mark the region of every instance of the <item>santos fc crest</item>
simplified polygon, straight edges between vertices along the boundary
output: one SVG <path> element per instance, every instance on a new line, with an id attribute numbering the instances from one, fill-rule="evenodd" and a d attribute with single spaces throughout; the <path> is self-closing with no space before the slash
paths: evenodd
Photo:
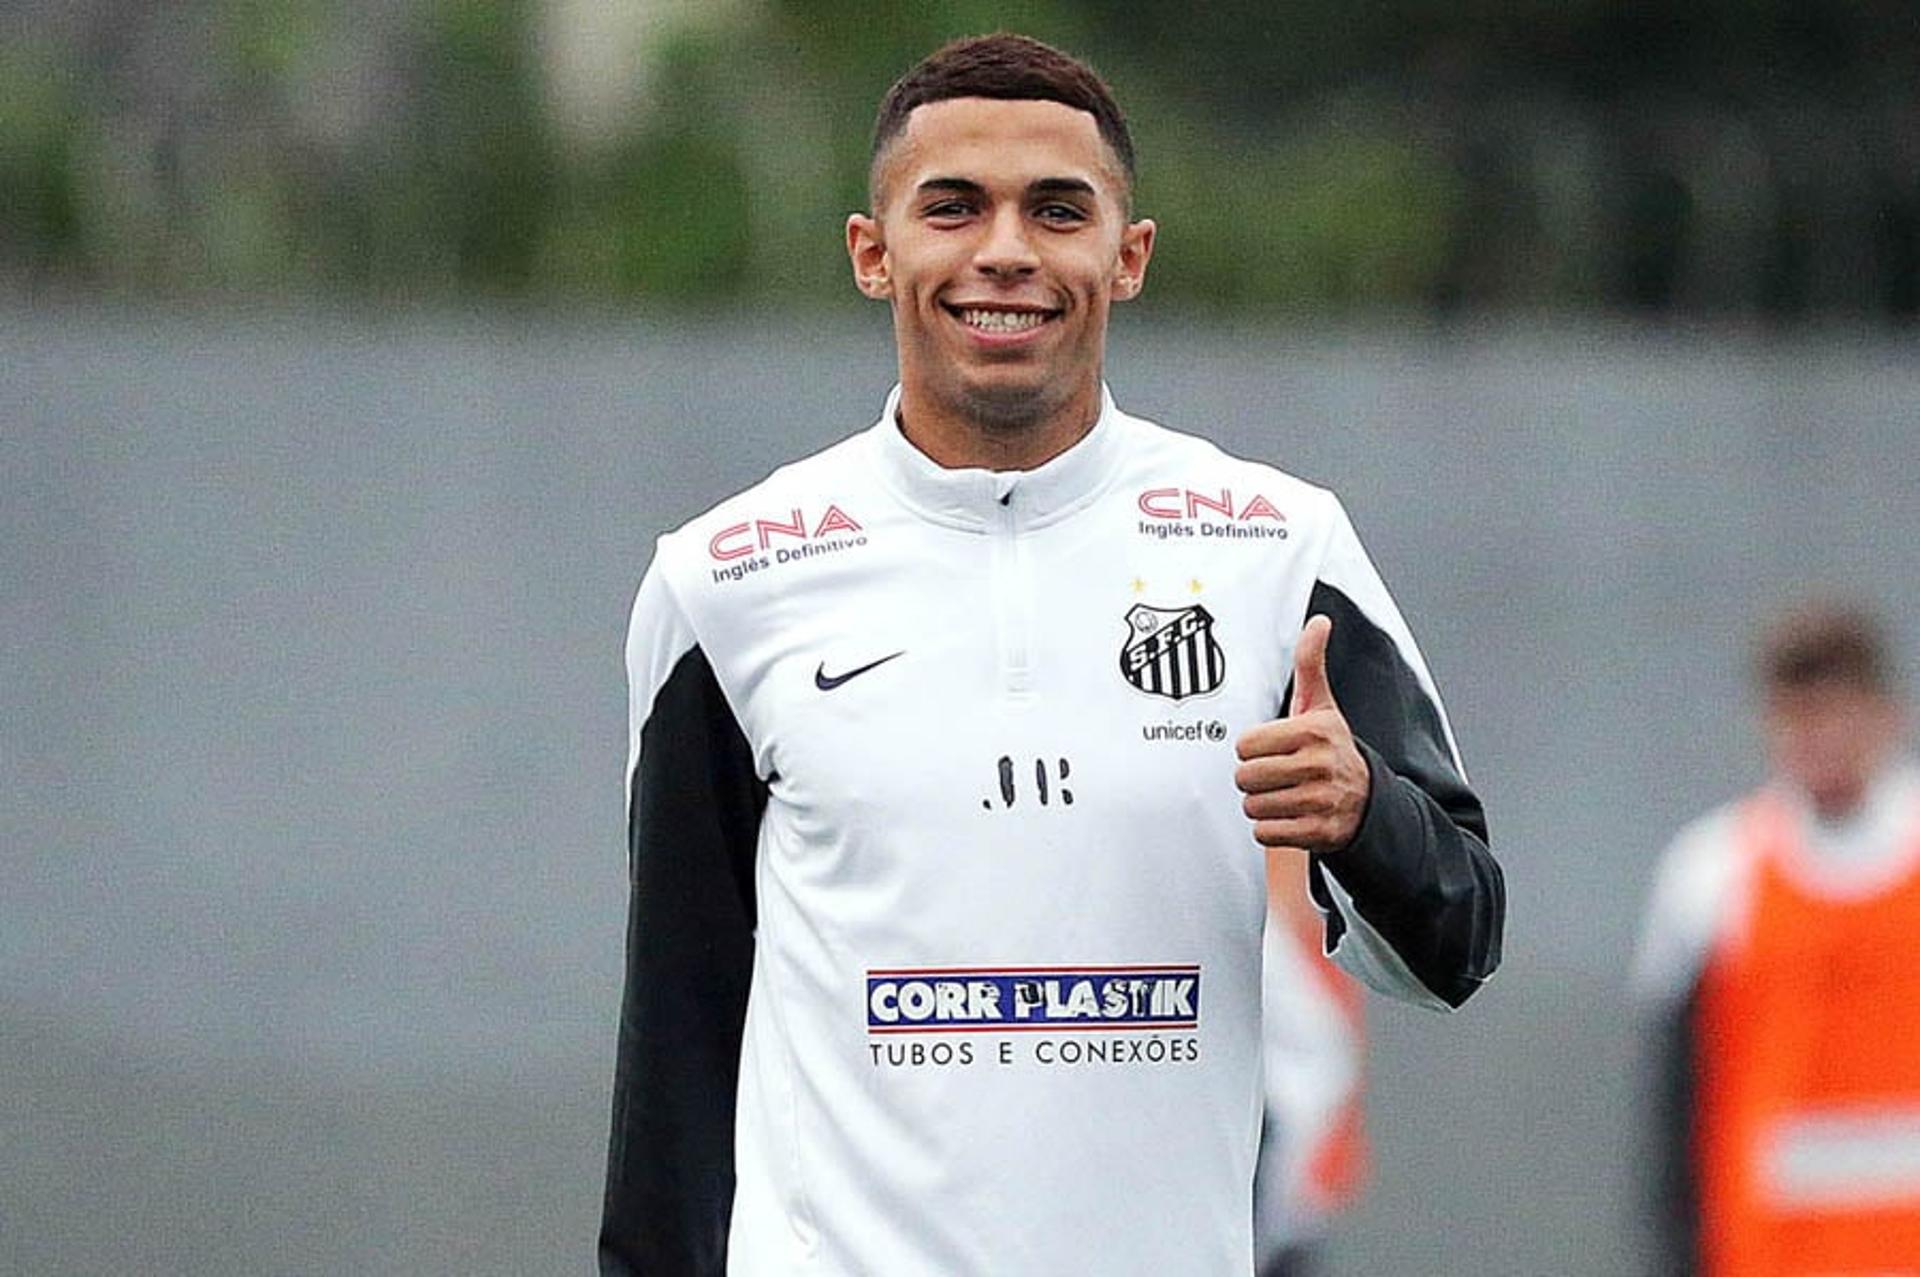
<path id="1" fill-rule="evenodd" d="M 1225 658 L 1213 634 L 1214 619 L 1204 606 L 1196 605 L 1174 609 L 1136 605 L 1126 614 L 1127 636 L 1119 656 L 1120 671 L 1127 682 L 1140 691 L 1178 701 L 1211 693 L 1221 686 L 1225 675 Z"/>

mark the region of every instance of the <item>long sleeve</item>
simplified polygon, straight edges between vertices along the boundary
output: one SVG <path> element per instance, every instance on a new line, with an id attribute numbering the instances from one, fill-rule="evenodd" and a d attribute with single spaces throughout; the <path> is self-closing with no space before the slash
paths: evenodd
<path id="1" fill-rule="evenodd" d="M 1664 1277 L 1689 1277 L 1699 1271 L 1699 1197 L 1694 1138 L 1695 1096 L 1695 997 L 1688 996 L 1659 1007 L 1650 1026 L 1648 1119 L 1644 1131 L 1646 1160 L 1641 1185 L 1652 1250 L 1646 1272 Z"/>
<path id="2" fill-rule="evenodd" d="M 1500 960 L 1505 904 L 1503 873 L 1489 850 L 1484 809 L 1465 779 L 1441 706 L 1410 633 L 1343 515 L 1312 592 L 1307 615 L 1324 614 L 1334 623 L 1327 659 L 1331 685 L 1372 773 L 1371 793 L 1359 830 L 1349 847 L 1311 859 L 1310 891 L 1327 916 L 1327 951 L 1340 965 L 1378 991 L 1437 1010 L 1457 1009 L 1494 972 Z"/>
<path id="3" fill-rule="evenodd" d="M 599 1263 L 602 1274 L 717 1277 L 724 1272 L 734 1185 L 735 1098 L 754 943 L 755 909 L 753 868 L 758 826 L 768 797 L 742 732 L 703 652 L 670 596 L 657 559 L 636 600 L 627 649 L 631 724 L 628 791 L 630 906 Z"/>
<path id="4" fill-rule="evenodd" d="M 1647 1034 L 1642 1082 L 1644 1106 L 1641 1140 L 1641 1215 L 1648 1244 L 1646 1272 L 1664 1277 L 1688 1277 L 1700 1271 L 1698 1154 L 1695 1142 L 1697 1087 L 1697 1030 L 1701 981 L 1710 953 L 1736 902 L 1746 897 L 1748 861 L 1737 853 L 1736 807 L 1729 804 L 1683 828 L 1661 858 L 1634 956 L 1630 986 Z"/>

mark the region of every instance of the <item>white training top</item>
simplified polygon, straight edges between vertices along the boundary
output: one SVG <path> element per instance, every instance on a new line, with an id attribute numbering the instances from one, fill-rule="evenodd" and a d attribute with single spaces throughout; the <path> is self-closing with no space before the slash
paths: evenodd
<path id="1" fill-rule="evenodd" d="M 1331 683 L 1374 771 L 1373 797 L 1356 843 L 1313 870 L 1334 959 L 1375 988 L 1441 1010 L 1463 1001 L 1498 962 L 1502 888 L 1424 661 L 1339 503 L 1329 492 L 1116 410 L 1110 399 L 1081 443 L 1028 472 L 941 469 L 907 442 L 895 423 L 896 393 L 876 426 L 772 476 L 663 538 L 637 597 L 629 640 L 634 901 L 602 1258 L 603 1271 L 840 1274 L 1247 1274 L 1251 1268 L 1251 1183 L 1261 1110 L 1261 948 L 1265 871 L 1233 782 L 1238 734 L 1283 712 L 1296 640 L 1311 610 L 1332 615 Z"/>

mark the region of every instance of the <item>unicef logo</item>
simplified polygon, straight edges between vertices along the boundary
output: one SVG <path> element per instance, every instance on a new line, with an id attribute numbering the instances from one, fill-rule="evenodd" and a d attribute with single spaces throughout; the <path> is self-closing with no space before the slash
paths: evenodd
<path id="1" fill-rule="evenodd" d="M 1226 741 L 1229 735 L 1227 726 L 1221 719 L 1182 722 L 1170 719 L 1162 722 L 1143 725 L 1141 730 L 1143 739 L 1150 742 L 1220 743 Z"/>

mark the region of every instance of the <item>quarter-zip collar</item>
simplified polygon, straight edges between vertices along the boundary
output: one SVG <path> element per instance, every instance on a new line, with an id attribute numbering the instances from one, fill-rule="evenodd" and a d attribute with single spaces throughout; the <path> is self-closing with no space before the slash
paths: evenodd
<path id="1" fill-rule="evenodd" d="M 1039 527 L 1064 519 L 1090 503 L 1112 481 L 1119 468 L 1129 418 L 1117 410 L 1107 386 L 1102 382 L 1100 414 L 1087 434 L 1062 453 L 1035 469 L 998 471 L 981 468 L 946 468 L 933 461 L 907 440 L 898 423 L 899 385 L 889 393 L 880 419 L 868 433 L 872 454 L 886 484 L 904 504 L 921 516 L 942 525 L 980 532 L 1003 526 Z"/>

